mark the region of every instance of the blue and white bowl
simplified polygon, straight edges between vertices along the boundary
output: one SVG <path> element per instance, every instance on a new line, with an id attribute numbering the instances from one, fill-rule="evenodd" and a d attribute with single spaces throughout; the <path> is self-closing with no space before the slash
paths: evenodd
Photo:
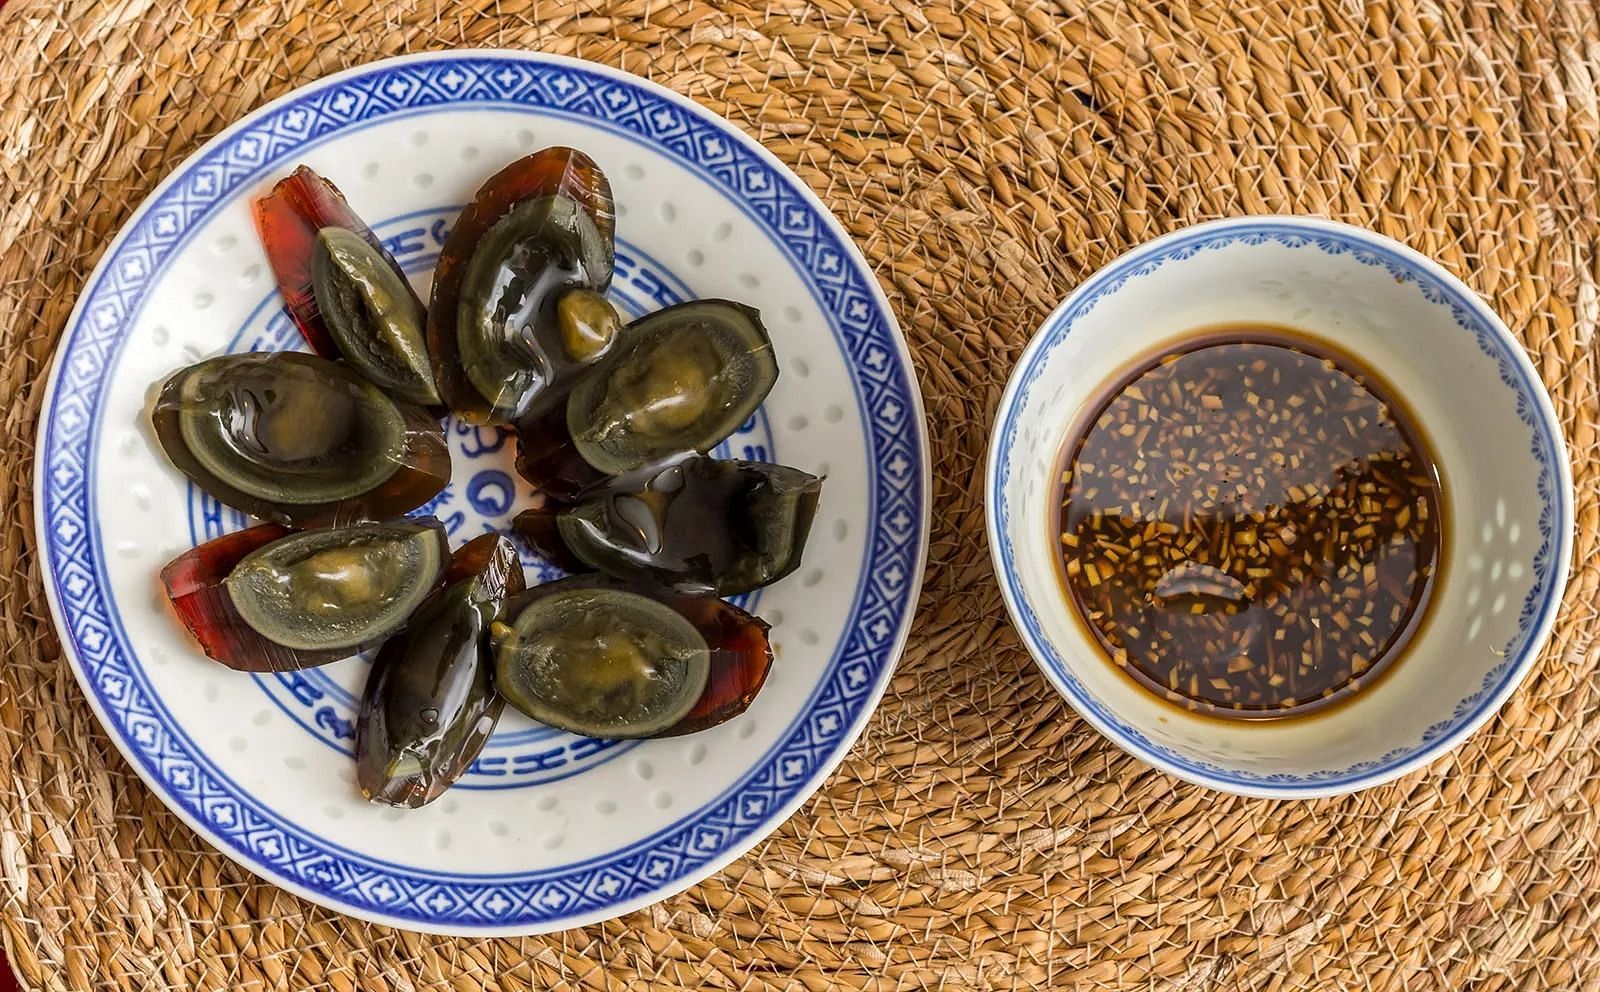
<path id="1" fill-rule="evenodd" d="M 1319 219 L 1265 216 L 1199 224 L 1140 246 L 1098 271 L 1051 314 L 1023 354 L 1001 401 L 991 443 L 986 484 L 988 537 L 1004 598 L 1018 631 L 1041 669 L 1085 719 L 1129 753 L 1191 782 L 1229 792 L 1266 797 L 1314 797 L 1348 792 L 1389 781 L 1450 750 L 1492 715 L 1533 666 L 1556 618 L 1571 554 L 1573 509 L 1570 469 L 1560 426 L 1546 390 L 1515 337 L 1475 294 L 1433 261 L 1379 234 Z M 1444 564 L 1425 624 L 1397 665 L 1368 692 L 1321 715 L 1276 723 L 1199 718 L 1154 697 L 1108 665 L 1064 596 L 1057 569 L 1053 477 L 1066 432 L 1097 392 L 1138 358 L 1195 329 L 1232 322 L 1287 325 L 1353 353 L 1384 374 L 1415 413 L 1443 469 L 1447 507 Z"/>
<path id="2" fill-rule="evenodd" d="M 215 846 L 267 880 L 342 912 L 409 929 L 472 935 L 544 932 L 616 916 L 684 888 L 738 856 L 792 814 L 839 762 L 879 700 L 907 635 L 927 548 L 928 456 L 920 399 L 905 345 L 874 277 L 838 223 L 805 185 L 748 136 L 704 108 L 647 81 L 595 64 L 520 52 L 444 52 L 389 60 L 322 79 L 252 113 L 183 162 L 135 213 L 92 275 L 61 340 L 41 421 L 36 478 L 38 535 L 47 590 L 68 658 L 108 734 L 165 803 Z M 761 307 L 782 372 L 767 402 L 719 453 L 782 462 L 828 477 L 801 570 L 744 602 L 771 622 L 779 659 L 750 712 L 706 733 L 667 741 L 613 742 L 576 738 L 509 713 L 457 787 L 425 809 L 401 813 L 362 802 L 353 783 L 353 717 L 368 662 L 358 658 L 302 673 L 243 675 L 208 662 L 184 633 L 159 590 L 158 569 L 178 552 L 247 523 L 188 484 L 162 458 L 142 426 L 149 384 L 181 366 L 220 352 L 300 347 L 253 229 L 249 202 L 302 162 L 339 184 L 423 291 L 449 226 L 479 184 L 515 157 L 558 143 L 590 152 L 611 177 L 619 209 L 614 302 L 632 315 L 693 297 L 731 296 Z M 500 432 L 450 423 L 454 480 L 432 505 L 457 543 L 508 523 L 531 495 L 512 470 L 512 446 Z M 530 557 L 530 580 L 554 573 Z"/>

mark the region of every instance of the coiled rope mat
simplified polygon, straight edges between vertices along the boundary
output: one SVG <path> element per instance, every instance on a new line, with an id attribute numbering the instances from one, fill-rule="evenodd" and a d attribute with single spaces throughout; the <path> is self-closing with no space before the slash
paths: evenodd
<path id="1" fill-rule="evenodd" d="M 1494 0 L 1120 0 L 1006 4 L 995 0 L 780 0 L 772 5 L 646 0 L 338 3 L 333 0 L 13 0 L 0 13 L 0 528 L 0 775 L 0 938 L 28 988 L 454 990 L 653 988 L 1600 989 L 1600 671 L 1597 667 L 1596 285 L 1600 254 L 1600 17 L 1593 3 L 1551 0 L 1516 9 Z M 729 115 L 800 172 L 842 218 L 871 260 L 914 345 L 931 420 L 937 479 L 931 566 L 914 639 L 878 717 L 829 785 L 773 836 L 715 878 L 646 912 L 547 938 L 466 941 L 400 933 L 335 916 L 261 883 L 206 846 L 151 796 L 100 731 L 62 657 L 42 595 L 30 510 L 33 436 L 48 360 L 80 286 L 114 231 L 171 165 L 244 112 L 306 80 L 383 55 L 454 46 L 508 46 L 579 55 L 648 76 Z M 1216 796 L 1147 769 L 1099 738 L 1046 686 L 1006 622 L 984 548 L 979 481 L 987 431 L 1006 374 L 1033 327 L 1085 275 L 1127 247 L 1191 221 L 1250 212 L 1317 213 L 1373 227 L 1436 257 L 1489 298 L 1536 356 L 1575 451 L 1579 534 L 1564 620 L 1534 674 L 1493 722 L 1453 755 L 1390 786 L 1342 800 L 1277 803 Z"/>

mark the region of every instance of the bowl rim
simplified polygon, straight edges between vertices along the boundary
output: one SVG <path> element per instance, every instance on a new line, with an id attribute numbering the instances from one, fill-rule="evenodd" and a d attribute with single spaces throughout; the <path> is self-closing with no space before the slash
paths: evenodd
<path id="1" fill-rule="evenodd" d="M 1252 215 L 1214 220 L 1186 226 L 1140 244 L 1106 262 L 1076 286 L 1039 325 L 1010 372 L 991 427 L 984 480 L 986 534 L 992 564 L 1010 620 L 1037 667 L 1083 719 L 1120 748 L 1156 768 L 1196 785 L 1250 797 L 1308 799 L 1346 794 L 1390 782 L 1448 753 L 1494 716 L 1538 660 L 1560 614 L 1561 601 L 1569 577 L 1575 514 L 1569 448 L 1549 391 L 1521 343 L 1489 305 L 1477 293 L 1439 263 L 1400 242 L 1368 229 L 1319 217 L 1292 215 Z M 1122 728 L 1096 711 L 1100 701 L 1082 685 L 1071 682 L 1049 659 L 1054 651 L 1040 631 L 1031 630 L 1024 617 L 1016 568 L 1002 545 L 1000 465 L 1011 448 L 1004 440 L 1019 412 L 1024 383 L 1028 374 L 1055 342 L 1052 332 L 1087 299 L 1115 285 L 1110 281 L 1140 261 L 1195 236 L 1269 228 L 1356 242 L 1438 283 L 1494 336 L 1528 385 L 1536 408 L 1532 415 L 1553 441 L 1555 485 L 1550 497 L 1556 513 L 1551 526 L 1554 559 L 1550 584 L 1538 605 L 1539 612 L 1518 655 L 1476 699 L 1471 715 L 1446 733 L 1399 750 L 1407 753 L 1377 769 L 1362 768 L 1366 761 L 1327 778 L 1281 782 L 1225 777 L 1169 758 L 1125 733 Z"/>

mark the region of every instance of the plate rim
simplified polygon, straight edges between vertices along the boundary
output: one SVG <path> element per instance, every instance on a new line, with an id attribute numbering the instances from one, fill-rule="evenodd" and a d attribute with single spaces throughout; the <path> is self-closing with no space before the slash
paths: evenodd
<path id="1" fill-rule="evenodd" d="M 362 63 L 309 80 L 245 113 L 178 161 L 127 216 L 83 282 L 52 355 L 35 430 L 34 535 L 41 558 L 41 577 L 58 641 L 102 729 L 128 764 L 167 808 L 216 850 L 261 879 L 334 912 L 400 929 L 451 936 L 510 936 L 549 933 L 611 919 L 648 906 L 698 884 L 759 844 L 814 796 L 850 752 L 879 705 L 903 653 L 916 619 L 929 548 L 932 495 L 931 453 L 920 379 L 905 335 L 871 264 L 838 218 L 811 187 L 758 140 L 725 116 L 659 83 L 607 64 L 541 51 L 488 48 L 454 48 L 404 54 Z M 921 469 L 909 482 L 917 492 L 914 539 L 907 541 L 911 567 L 901 597 L 906 612 L 885 652 L 881 674 L 862 702 L 855 721 L 839 735 L 834 752 L 810 771 L 800 788 L 766 815 L 746 835 L 679 877 L 624 901 L 550 920 L 497 925 L 463 925 L 387 915 L 322 894 L 246 856 L 168 793 L 165 784 L 145 767 L 143 754 L 134 750 L 94 689 L 64 612 L 49 551 L 55 542 L 46 513 L 48 434 L 72 331 L 84 319 L 90 292 L 158 201 L 206 155 L 236 139 L 240 133 L 310 92 L 367 74 L 422 64 L 462 60 L 503 60 L 526 63 L 536 70 L 562 68 L 598 76 L 638 89 L 712 123 L 772 171 L 790 181 L 791 190 L 818 216 L 862 276 L 862 287 L 880 313 L 904 372 L 913 429 L 908 437 Z M 867 455 L 872 458 L 871 432 L 868 428 Z M 862 564 L 871 560 L 870 537 Z"/>

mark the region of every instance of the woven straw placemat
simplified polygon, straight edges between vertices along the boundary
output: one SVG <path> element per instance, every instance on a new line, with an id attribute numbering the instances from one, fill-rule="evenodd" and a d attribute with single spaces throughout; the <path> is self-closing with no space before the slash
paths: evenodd
<path id="1" fill-rule="evenodd" d="M 1519 8 L 1491 0 L 1121 0 L 1007 4 L 994 0 L 781 0 L 777 3 L 271 0 L 14 0 L 0 12 L 0 604 L 0 938 L 29 989 L 412 989 L 637 988 L 1600 989 L 1600 676 L 1597 672 L 1596 285 L 1600 254 L 1600 18 L 1590 0 L 1551 0 Z M 150 795 L 99 729 L 62 656 L 42 595 L 30 502 L 34 424 L 54 342 L 92 265 L 144 194 L 181 158 L 244 112 L 312 78 L 384 55 L 461 46 L 506 46 L 577 55 L 646 75 L 727 115 L 796 169 L 841 217 L 871 261 L 913 345 L 931 420 L 937 484 L 930 570 L 912 643 L 877 717 L 829 784 L 774 836 L 705 884 L 623 920 L 544 938 L 467 940 L 421 937 L 343 919 L 265 885 L 206 846 Z M 1251 212 L 1315 213 L 1370 226 L 1435 257 L 1489 299 L 1528 346 L 1553 393 L 1575 456 L 1579 533 L 1564 618 L 1534 673 L 1496 719 L 1454 754 L 1390 786 L 1340 800 L 1276 803 L 1209 794 L 1144 767 L 1096 735 L 1048 688 L 1006 622 L 985 551 L 979 482 L 988 426 L 1009 367 L 1044 314 L 1089 272 L 1132 245 L 1192 221 Z"/>

